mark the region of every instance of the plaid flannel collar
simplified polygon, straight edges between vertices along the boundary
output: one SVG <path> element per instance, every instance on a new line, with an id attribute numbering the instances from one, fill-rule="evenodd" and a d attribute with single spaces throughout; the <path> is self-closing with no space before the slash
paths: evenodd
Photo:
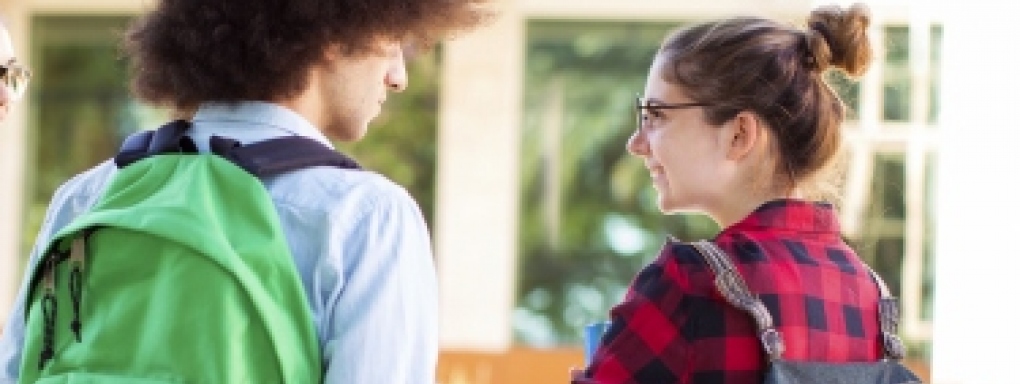
<path id="1" fill-rule="evenodd" d="M 839 235 L 840 231 L 838 220 L 834 207 L 830 203 L 805 201 L 792 199 L 780 199 L 770 201 L 760 206 L 745 218 L 722 231 L 720 237 L 727 233 L 766 229 L 773 230 L 816 233 L 827 233 Z"/>

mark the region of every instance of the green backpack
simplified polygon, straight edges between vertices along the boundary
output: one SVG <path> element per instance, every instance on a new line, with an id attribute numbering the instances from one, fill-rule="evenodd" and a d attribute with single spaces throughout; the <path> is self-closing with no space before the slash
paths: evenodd
<path id="1" fill-rule="evenodd" d="M 214 136 L 210 142 L 213 154 L 198 154 L 193 142 L 184 134 L 191 125 L 177 120 L 158 129 L 130 136 L 115 160 L 120 169 L 95 206 L 64 228 L 52 239 L 32 273 L 26 308 L 26 334 L 19 383 L 319 383 L 322 378 L 322 362 L 313 316 L 271 199 L 259 179 L 311 166 L 358 168 L 356 162 L 308 138 L 288 137 L 242 146 L 232 140 Z"/>

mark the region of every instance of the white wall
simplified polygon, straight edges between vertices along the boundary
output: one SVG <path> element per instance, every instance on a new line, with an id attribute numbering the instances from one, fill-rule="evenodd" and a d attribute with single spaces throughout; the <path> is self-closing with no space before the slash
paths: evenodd
<path id="1" fill-rule="evenodd" d="M 446 348 L 502 352 L 511 346 L 511 312 L 514 307 L 517 243 L 521 106 L 523 75 L 523 22 L 512 3 L 505 2 L 506 7 L 501 18 L 490 26 L 463 36 L 444 46 L 440 112 L 436 237 L 441 293 L 441 345 Z"/>
<path id="2" fill-rule="evenodd" d="M 943 56 L 942 120 L 945 134 L 940 158 L 937 184 L 936 277 L 934 330 L 933 382 L 937 384 L 1002 384 L 1019 382 L 1016 349 L 1020 342 L 1020 330 L 1015 317 L 1006 316 L 1017 312 L 1013 306 L 1020 269 L 1020 250 L 1016 246 L 1020 224 L 1020 197 L 1017 192 L 1020 163 L 1020 125 L 1013 114 L 1019 106 L 1016 95 L 1020 87 L 1017 72 L 1018 54 L 1014 43 L 1016 16 L 1012 3 L 995 0 L 973 0 L 953 3 L 947 10 Z"/>

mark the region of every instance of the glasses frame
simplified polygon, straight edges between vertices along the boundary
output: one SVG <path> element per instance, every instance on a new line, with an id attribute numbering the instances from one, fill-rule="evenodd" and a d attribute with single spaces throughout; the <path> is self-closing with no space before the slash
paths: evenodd
<path id="1" fill-rule="evenodd" d="M 13 98 L 18 99 L 23 95 L 32 77 L 32 72 L 13 59 L 4 64 L 0 64 L 0 84 L 10 90 Z"/>
<path id="2" fill-rule="evenodd" d="M 712 106 L 711 104 L 698 102 L 682 103 L 663 103 L 657 102 L 654 104 L 650 104 L 646 98 L 637 95 L 635 99 L 635 104 L 636 126 L 638 131 L 642 131 L 644 128 L 644 112 L 651 110 L 660 110 L 683 109 Z"/>

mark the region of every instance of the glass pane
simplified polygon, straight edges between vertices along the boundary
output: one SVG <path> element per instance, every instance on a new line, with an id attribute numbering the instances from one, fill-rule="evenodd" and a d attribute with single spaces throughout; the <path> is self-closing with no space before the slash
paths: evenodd
<path id="1" fill-rule="evenodd" d="M 888 25 L 884 27 L 885 45 L 885 61 L 891 64 L 906 65 L 909 59 L 909 28 L 904 25 Z"/>
<path id="2" fill-rule="evenodd" d="M 880 153 L 875 156 L 874 170 L 865 217 L 859 237 L 852 240 L 852 244 L 864 261 L 874 268 L 885 280 L 894 294 L 900 296 L 901 273 L 905 238 L 905 206 L 904 183 L 905 179 L 904 158 L 903 153 Z"/>
<path id="3" fill-rule="evenodd" d="M 697 216 L 663 216 L 655 206 L 655 193 L 642 162 L 626 153 L 625 142 L 634 129 L 633 97 L 643 90 L 646 73 L 661 40 L 675 24 L 609 22 L 601 23 L 546 21 L 531 21 L 527 26 L 524 128 L 523 126 L 519 291 L 514 317 L 515 341 L 539 347 L 580 342 L 583 324 L 604 319 L 612 305 L 621 300 L 625 289 L 640 267 L 655 257 L 668 233 L 684 239 L 709 237 L 718 230 L 709 219 Z"/>
<path id="4" fill-rule="evenodd" d="M 875 170 L 872 187 L 874 199 L 871 203 L 872 215 L 887 219 L 905 220 L 906 216 L 905 193 L 905 178 L 904 153 L 881 153 L 876 155 Z"/>
<path id="5" fill-rule="evenodd" d="M 886 72 L 886 82 L 883 88 L 883 120 L 894 122 L 908 122 L 910 113 L 911 85 L 908 77 L 897 73 L 892 73 Z M 889 127 L 888 124 L 883 126 Z"/>
<path id="6" fill-rule="evenodd" d="M 922 275 L 922 290 L 921 319 L 929 321 L 933 320 L 933 312 L 935 281 L 935 252 L 934 241 L 936 219 L 936 194 L 937 152 L 932 151 L 927 154 L 925 162 L 925 181 L 924 230 L 923 264 Z"/>
<path id="7" fill-rule="evenodd" d="M 855 120 L 859 119 L 860 96 L 860 82 L 849 79 L 846 75 L 838 71 L 829 71 L 826 75 L 826 80 L 845 104 L 847 109 L 846 114 L 847 120 Z"/>
<path id="8" fill-rule="evenodd" d="M 941 76 L 941 56 L 943 36 L 943 29 L 941 25 L 933 25 L 931 28 L 931 68 L 930 101 L 927 119 L 929 124 L 933 126 L 938 123 L 938 118 L 941 106 L 940 92 Z"/>
<path id="9" fill-rule="evenodd" d="M 883 121 L 908 121 L 910 116 L 911 86 L 908 63 L 909 49 L 909 29 L 904 26 L 885 26 L 885 60 L 883 74 Z"/>

